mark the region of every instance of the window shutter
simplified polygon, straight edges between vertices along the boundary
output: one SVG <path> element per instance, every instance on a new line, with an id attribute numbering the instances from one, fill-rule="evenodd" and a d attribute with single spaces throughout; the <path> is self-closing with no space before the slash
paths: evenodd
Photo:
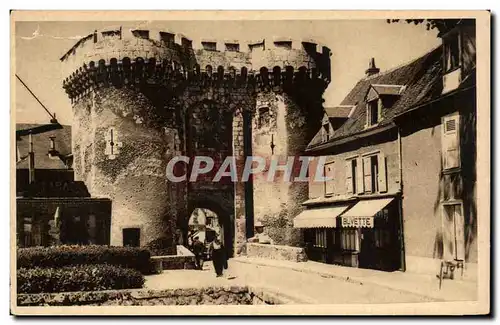
<path id="1" fill-rule="evenodd" d="M 328 179 L 325 183 L 325 194 L 333 194 L 334 192 L 334 164 L 330 162 L 326 165 L 325 166 L 325 175 Z"/>
<path id="2" fill-rule="evenodd" d="M 379 192 L 387 192 L 387 183 L 386 162 L 386 158 L 384 154 L 380 153 L 377 158 L 378 158 L 378 164 L 379 168 L 378 175 L 378 184 Z"/>
<path id="3" fill-rule="evenodd" d="M 366 157 L 364 158 L 363 159 L 363 168 L 364 192 L 371 193 L 372 191 L 371 171 L 371 159 L 370 157 Z"/>
<path id="4" fill-rule="evenodd" d="M 460 122 L 458 113 L 453 115 L 443 117 L 442 134 L 442 146 L 443 168 L 446 169 L 460 167 L 459 139 L 459 122 Z"/>
<path id="5" fill-rule="evenodd" d="M 378 116 L 377 121 L 379 121 L 379 123 L 382 118 L 383 103 L 381 99 L 378 99 L 377 102 L 377 112 Z"/>
<path id="6" fill-rule="evenodd" d="M 317 159 L 315 158 L 309 162 L 308 171 L 309 192 L 309 196 L 312 197 L 314 197 L 314 189 L 316 189 L 315 185 L 316 185 L 315 179 L 316 175 L 317 163 Z"/>
<path id="7" fill-rule="evenodd" d="M 346 190 L 347 194 L 353 194 L 353 189 L 352 166 L 352 162 L 350 159 L 348 162 L 347 160 L 345 164 L 346 182 Z"/>
<path id="8" fill-rule="evenodd" d="M 366 105 L 365 109 L 366 115 L 365 128 L 369 126 L 370 124 L 370 104 L 368 103 L 366 103 Z"/>
<path id="9" fill-rule="evenodd" d="M 358 158 L 357 160 L 356 169 L 356 178 L 357 192 L 358 194 L 362 194 L 364 191 L 364 185 L 363 166 L 362 159 Z"/>
<path id="10" fill-rule="evenodd" d="M 453 206 L 455 207 L 454 211 L 455 234 L 456 248 L 456 259 L 465 261 L 465 248 L 464 221 L 464 217 L 462 211 L 462 204 L 458 204 Z"/>
<path id="11" fill-rule="evenodd" d="M 456 249 L 454 231 L 454 205 L 443 205 L 442 220 L 443 242 L 443 260 L 451 261 L 455 258 L 456 254 Z"/>

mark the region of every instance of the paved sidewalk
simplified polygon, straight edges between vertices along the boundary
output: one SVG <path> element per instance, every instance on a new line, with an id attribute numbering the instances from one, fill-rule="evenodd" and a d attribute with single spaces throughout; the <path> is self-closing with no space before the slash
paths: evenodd
<path id="1" fill-rule="evenodd" d="M 247 264 L 264 266 L 282 269 L 286 269 L 304 273 L 320 275 L 322 277 L 331 278 L 361 284 L 367 284 L 381 287 L 404 293 L 413 294 L 439 301 L 470 301 L 477 300 L 477 283 L 474 282 L 444 279 L 440 290 L 439 287 L 439 280 L 434 276 L 403 272 L 386 272 L 366 269 L 362 269 L 325 264 L 311 261 L 305 262 L 293 262 L 273 260 L 257 258 L 239 257 L 231 259 L 234 264 Z"/>
<path id="2" fill-rule="evenodd" d="M 211 262 L 207 262 L 203 270 L 166 270 L 158 275 L 146 276 L 145 288 L 155 289 L 196 288 L 214 286 L 237 285 L 246 285 L 261 288 L 266 288 L 271 291 L 280 293 L 302 303 L 319 304 L 362 304 L 385 303 L 407 303 L 437 301 L 435 299 L 412 293 L 370 284 L 363 284 L 353 281 L 306 272 L 299 272 L 287 267 L 271 265 L 265 265 L 264 261 L 259 265 L 248 260 L 234 259 L 229 259 L 229 267 L 222 278 L 215 277 L 215 273 Z"/>

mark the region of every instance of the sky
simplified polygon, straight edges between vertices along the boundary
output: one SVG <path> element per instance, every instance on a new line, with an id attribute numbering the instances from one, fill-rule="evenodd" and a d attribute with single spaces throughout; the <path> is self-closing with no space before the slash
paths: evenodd
<path id="1" fill-rule="evenodd" d="M 314 39 L 331 49 L 332 80 L 324 94 L 325 106 L 338 105 L 359 79 L 363 78 L 370 58 L 374 57 L 377 67 L 384 71 L 409 62 L 438 46 L 440 41 L 435 30 L 427 31 L 425 26 L 402 23 L 389 24 L 384 20 L 339 20 L 321 21 L 317 20 L 237 21 L 161 21 L 117 22 L 16 22 L 15 46 L 16 72 L 50 111 L 56 113 L 59 122 L 63 124 L 71 124 L 72 117 L 71 104 L 62 87 L 63 73 L 62 64 L 59 59 L 67 51 L 82 37 L 101 29 L 121 26 L 125 28 L 138 27 L 142 29 L 154 28 L 184 34 L 193 39 L 220 39 L 251 40 L 284 36 L 296 39 Z M 20 82 L 16 80 L 16 109 L 16 123 L 47 123 L 50 117 L 29 93 Z"/>

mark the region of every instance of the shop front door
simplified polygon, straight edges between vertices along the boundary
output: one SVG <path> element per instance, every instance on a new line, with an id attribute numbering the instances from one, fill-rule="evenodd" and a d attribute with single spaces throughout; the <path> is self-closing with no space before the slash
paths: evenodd
<path id="1" fill-rule="evenodd" d="M 375 246 L 374 231 L 372 227 L 367 229 L 360 229 L 361 233 L 360 239 L 361 243 L 360 245 L 359 260 L 359 268 L 374 268 L 377 256 Z"/>

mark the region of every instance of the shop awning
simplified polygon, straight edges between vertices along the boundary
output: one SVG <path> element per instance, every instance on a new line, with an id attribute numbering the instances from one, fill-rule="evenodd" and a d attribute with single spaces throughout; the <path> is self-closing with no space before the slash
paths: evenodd
<path id="1" fill-rule="evenodd" d="M 294 218 L 294 228 L 336 228 L 337 219 L 336 218 L 345 211 L 348 207 L 348 205 L 344 205 L 342 206 L 317 208 L 309 209 L 302 211 L 299 215 Z"/>
<path id="2" fill-rule="evenodd" d="M 347 227 L 374 228 L 374 218 L 376 214 L 384 208 L 395 199 L 393 198 L 383 198 L 385 199 L 365 200 L 361 201 L 357 203 L 349 210 L 341 216 L 341 221 L 342 227 Z"/>

